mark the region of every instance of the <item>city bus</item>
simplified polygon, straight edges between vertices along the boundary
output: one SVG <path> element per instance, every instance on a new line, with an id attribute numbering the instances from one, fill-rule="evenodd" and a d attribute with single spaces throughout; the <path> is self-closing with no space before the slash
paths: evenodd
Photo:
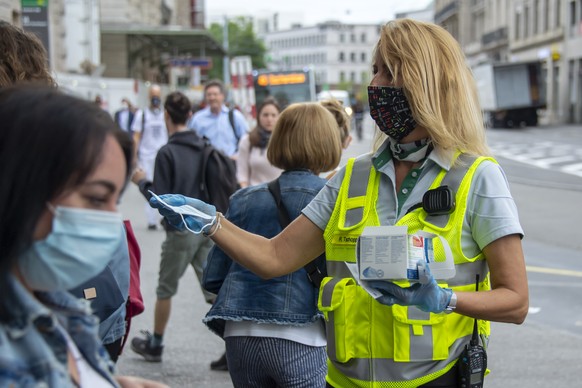
<path id="1" fill-rule="evenodd" d="M 271 96 L 275 98 L 283 109 L 290 104 L 298 102 L 309 102 L 316 101 L 315 77 L 311 68 L 305 68 L 300 70 L 269 71 L 267 70 L 253 70 L 252 74 L 253 78 L 256 105 L 259 106 L 265 98 Z"/>

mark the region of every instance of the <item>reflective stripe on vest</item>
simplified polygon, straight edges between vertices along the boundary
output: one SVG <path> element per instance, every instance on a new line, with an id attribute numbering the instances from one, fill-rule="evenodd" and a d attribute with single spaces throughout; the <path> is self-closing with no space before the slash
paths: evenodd
<path id="1" fill-rule="evenodd" d="M 469 341 L 474 319 L 457 314 L 432 314 L 423 312 L 415 307 L 394 306 L 390 307 L 382 305 L 371 297 L 357 285 L 353 278 L 325 278 L 320 291 L 319 307 L 326 317 L 328 334 L 329 379 L 340 386 L 371 387 L 415 387 L 430 381 L 447 372 L 454 363 L 463 346 Z M 380 176 L 375 172 L 369 155 L 348 161 L 345 178 L 338 194 L 338 200 L 324 234 L 329 274 L 335 276 L 342 272 L 340 260 L 355 262 L 355 242 L 366 226 L 380 226 L 375 206 L 378 195 Z M 480 290 L 490 289 L 487 264 L 482 253 L 472 258 L 465 257 L 460 249 L 461 227 L 453 228 L 464 221 L 467 199 L 471 181 L 477 167 L 484 159 L 461 154 L 458 161 L 449 171 L 441 170 L 431 185 L 431 189 L 445 184 L 453 190 L 457 207 L 453 213 L 440 216 L 429 216 L 420 207 L 398 220 L 397 225 L 408 225 L 410 234 L 420 229 L 446 237 L 455 254 L 456 276 L 447 283 L 440 284 L 457 290 L 474 291 L 475 274 L 479 274 L 481 279 Z M 489 322 L 479 320 L 479 333 L 489 335 Z M 408 282 L 396 282 L 406 286 Z"/>

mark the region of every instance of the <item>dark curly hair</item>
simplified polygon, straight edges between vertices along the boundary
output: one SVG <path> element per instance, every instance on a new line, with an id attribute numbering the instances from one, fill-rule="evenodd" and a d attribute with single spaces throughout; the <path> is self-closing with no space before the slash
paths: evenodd
<path id="1" fill-rule="evenodd" d="M 51 86 L 57 86 L 50 73 L 47 60 L 47 53 L 43 45 L 37 36 L 32 33 L 23 30 L 4 21 L 0 21 L 0 53 L 3 53 L 0 57 L 0 87 L 4 87 L 18 83 L 31 82 Z"/>

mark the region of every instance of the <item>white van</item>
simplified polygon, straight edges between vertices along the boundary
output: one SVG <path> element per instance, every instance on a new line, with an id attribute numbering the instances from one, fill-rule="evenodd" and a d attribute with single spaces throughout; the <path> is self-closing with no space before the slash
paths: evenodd
<path id="1" fill-rule="evenodd" d="M 352 110 L 349 92 L 342 90 L 327 90 L 321 92 L 317 94 L 317 100 L 320 101 L 330 100 L 334 99 L 340 101 L 344 107 L 348 116 L 352 116 Z"/>

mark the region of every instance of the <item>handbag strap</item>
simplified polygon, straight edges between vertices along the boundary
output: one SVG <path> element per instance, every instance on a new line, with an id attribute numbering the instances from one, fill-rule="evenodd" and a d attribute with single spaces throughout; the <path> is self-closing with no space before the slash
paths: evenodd
<path id="1" fill-rule="evenodd" d="M 287 210 L 282 202 L 279 182 L 278 178 L 267 184 L 269 191 L 274 198 L 278 209 L 278 216 L 280 225 L 284 229 L 291 223 L 291 219 Z M 317 265 L 314 259 L 305 265 L 304 268 L 306 270 L 308 278 L 315 287 L 319 288 L 322 281 L 324 277 Z"/>

